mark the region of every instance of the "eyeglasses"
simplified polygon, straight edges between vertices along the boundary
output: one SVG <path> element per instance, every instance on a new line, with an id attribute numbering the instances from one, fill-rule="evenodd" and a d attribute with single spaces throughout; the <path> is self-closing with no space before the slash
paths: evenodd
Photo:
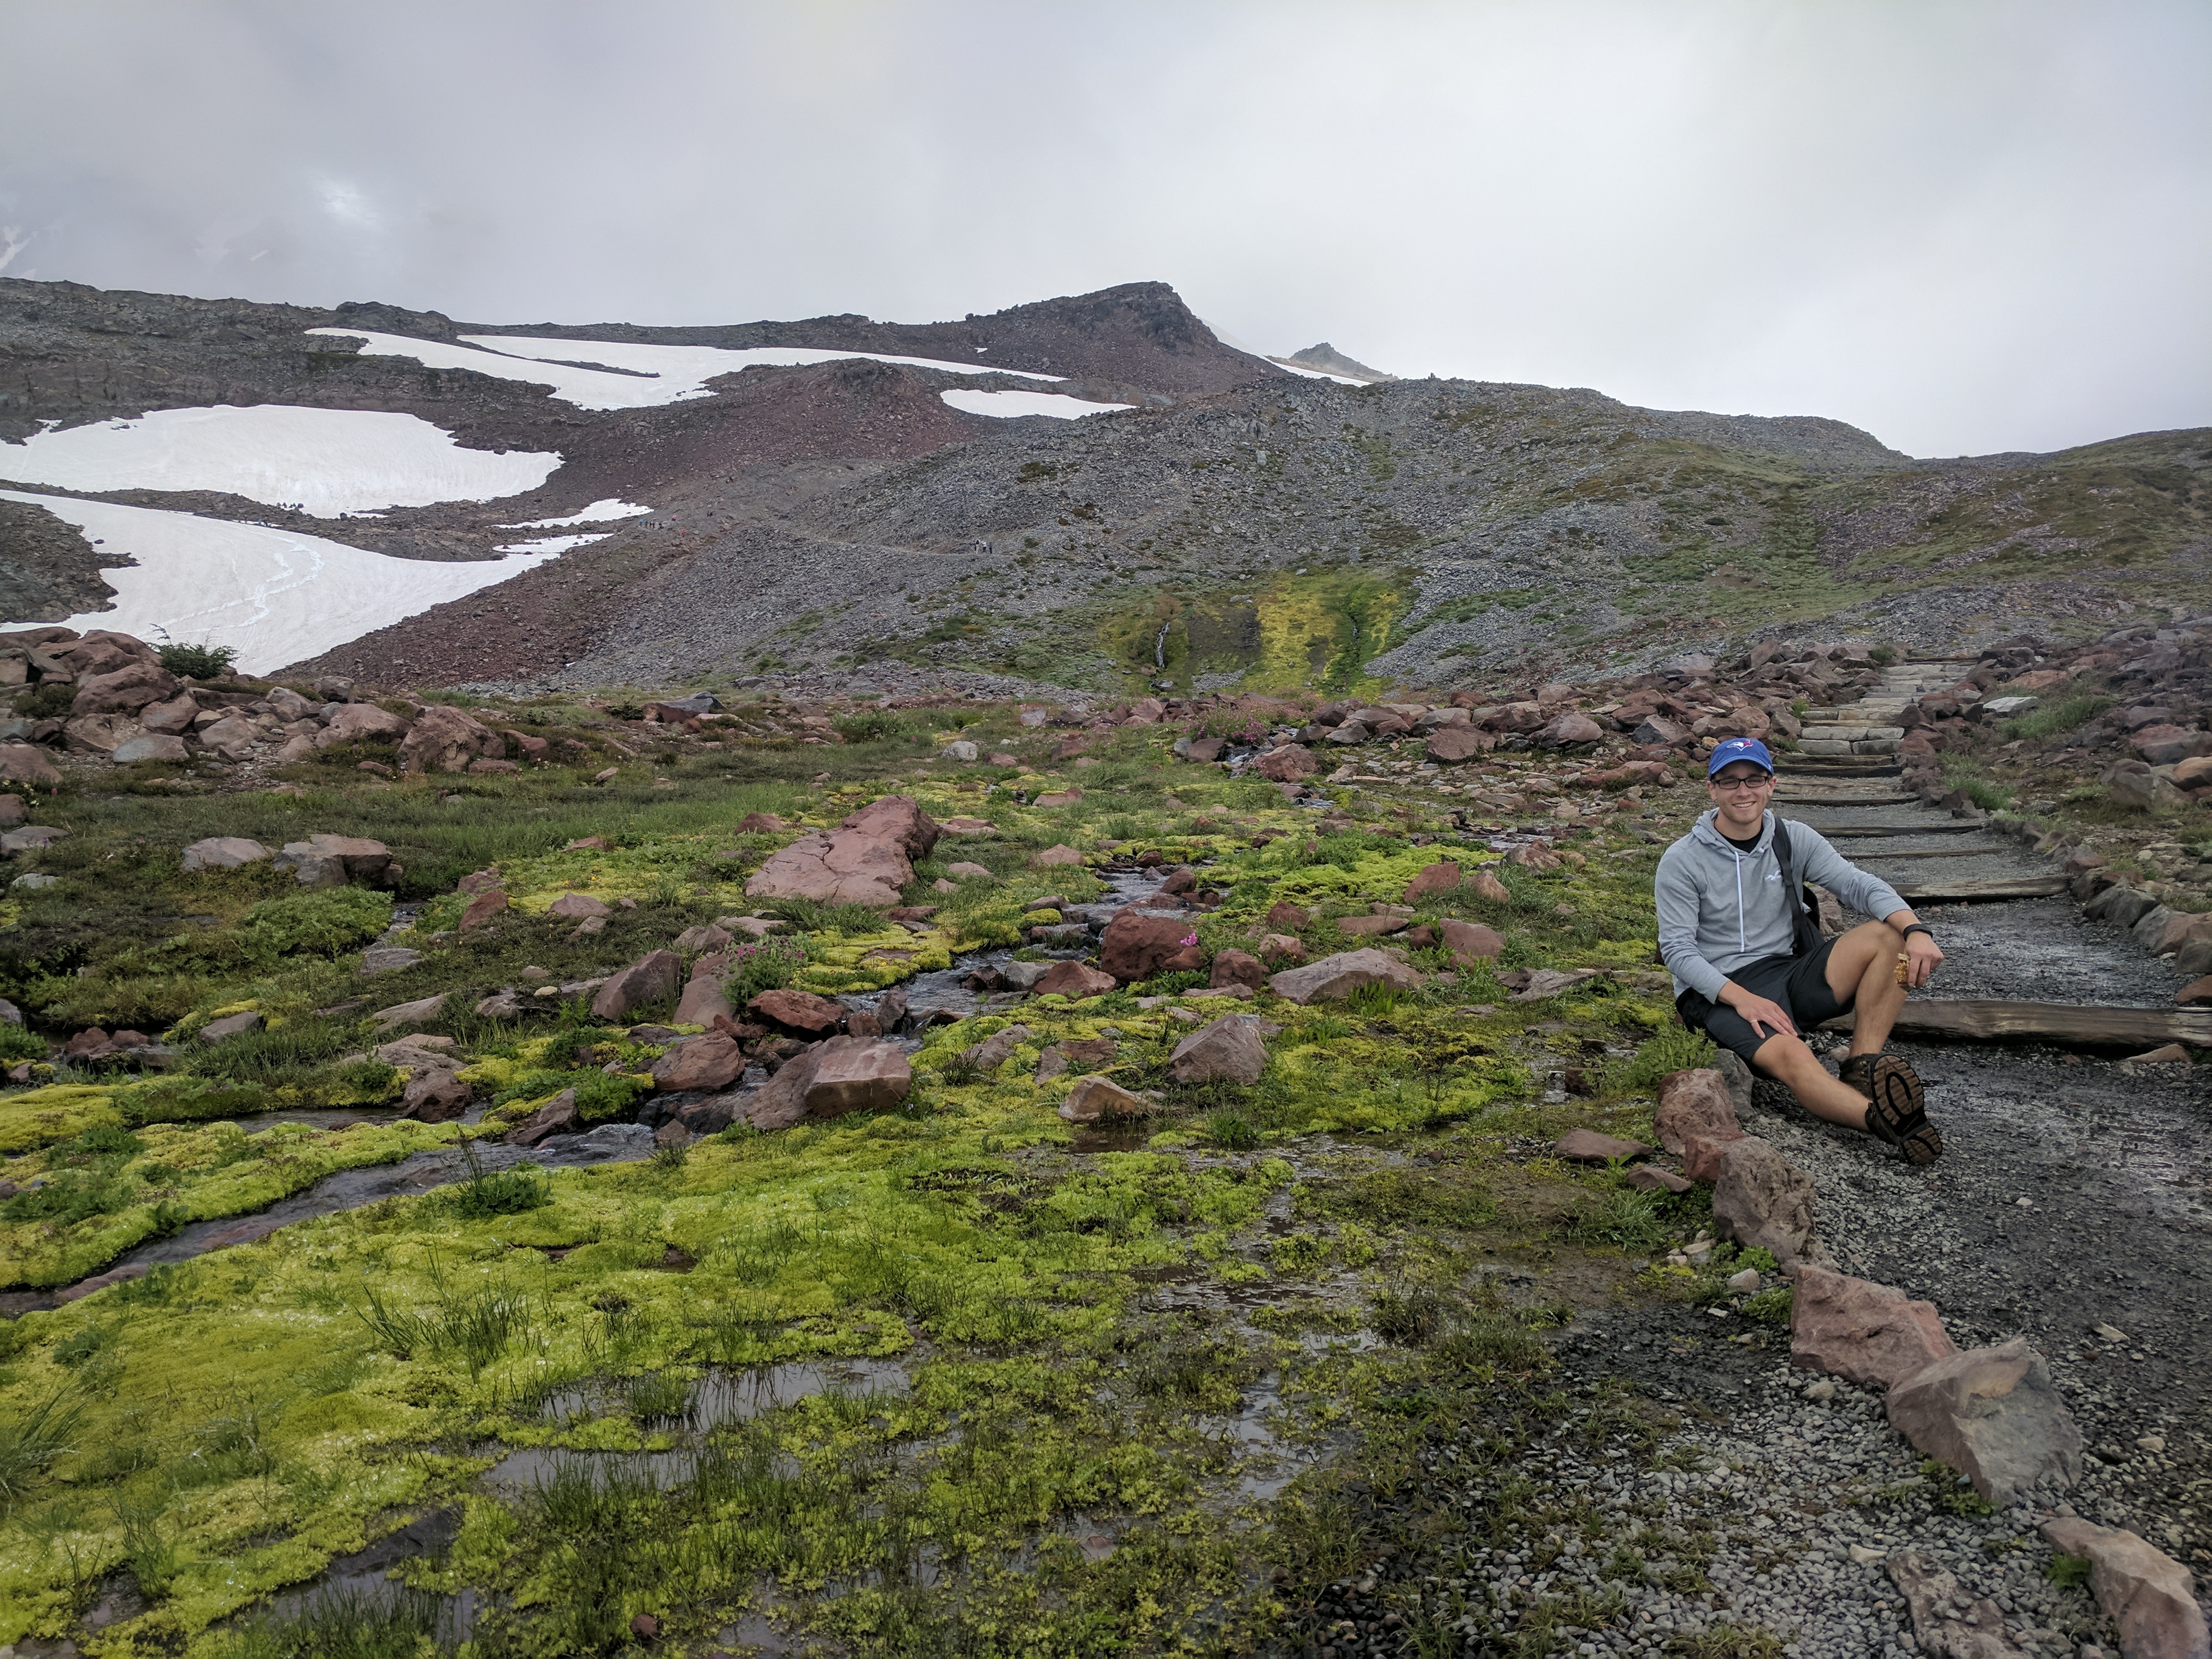
<path id="1" fill-rule="evenodd" d="M 1771 787 L 1775 779 L 1770 775 L 1723 776 L 1710 780 L 1713 787 L 1725 793 L 1748 791 L 1755 793 Z"/>

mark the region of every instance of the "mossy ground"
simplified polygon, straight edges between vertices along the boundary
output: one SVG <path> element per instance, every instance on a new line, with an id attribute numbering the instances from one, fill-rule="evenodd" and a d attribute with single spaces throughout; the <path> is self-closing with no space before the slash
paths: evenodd
<path id="1" fill-rule="evenodd" d="M 1492 974 L 1415 950 L 1423 989 L 1312 1009 L 1262 1002 L 1281 1030 L 1259 1085 L 1178 1086 L 1165 1060 L 1190 1024 L 1129 990 L 1077 1004 L 1046 998 L 932 1031 L 906 1108 L 763 1137 L 738 1130 L 652 1162 L 551 1172 L 516 1197 L 446 1188 L 304 1222 L 1 1327 L 0 1640 L 68 1635 L 99 1655 L 306 1651 L 302 1626 L 253 1622 L 272 1597 L 417 1516 L 445 1516 L 448 1541 L 403 1569 L 422 1591 L 477 1591 L 471 1642 L 485 1655 L 613 1652 L 641 1612 L 662 1621 L 657 1645 L 704 1653 L 747 1608 L 860 1654 L 1243 1651 L 1379 1546 L 1362 1497 L 1412 1474 L 1422 1441 L 1484 1411 L 1548 1412 L 1542 1329 L 1587 1302 L 1646 1295 L 1637 1265 L 1696 1213 L 1547 1155 L 1568 1126 L 1648 1135 L 1651 1085 L 1691 1056 L 1652 972 L 1648 844 L 1623 814 L 1559 832 L 1589 862 L 1542 876 L 1504 865 L 1504 902 L 1460 888 L 1419 906 L 1498 926 L 1515 966 L 1606 969 L 1559 998 L 1519 1004 Z M 1090 870 L 1032 866 L 1044 846 L 1200 862 L 1224 902 L 1195 924 L 1207 946 L 1246 945 L 1278 898 L 1311 907 L 1310 950 L 1346 948 L 1333 919 L 1390 900 L 1434 857 L 1489 858 L 1417 790 L 1347 803 L 1364 825 L 1326 833 L 1270 785 L 1176 763 L 1157 730 L 1100 737 L 1079 768 L 998 709 L 975 711 L 968 733 L 1036 769 L 956 765 L 906 730 L 837 746 L 671 747 L 601 789 L 561 769 L 439 791 L 311 771 L 307 795 L 68 799 L 55 874 L 14 929 L 10 989 L 44 1020 L 131 1007 L 184 1038 L 220 1008 L 258 1007 L 268 1030 L 187 1049 L 184 1074 L 155 1086 L 70 1076 L 0 1097 L 6 1178 L 24 1188 L 0 1233 L 0 1264 L 16 1287 L 66 1282 L 179 1221 L 253 1211 L 334 1170 L 398 1158 L 457 1131 L 386 1122 L 337 1130 L 159 1121 L 214 1099 L 292 1105 L 392 1097 L 398 1074 L 362 1062 L 368 1010 L 453 990 L 436 1030 L 454 1037 L 504 1121 L 584 1063 L 634 1073 L 651 1054 L 558 999 L 520 1025 L 475 1016 L 474 1000 L 536 966 L 552 981 L 605 971 L 741 902 L 744 876 L 781 837 L 737 834 L 747 811 L 828 823 L 891 787 L 996 831 L 941 842 L 908 896 L 944 906 L 927 933 L 802 909 L 803 983 L 832 992 L 884 983 L 1018 933 L 1032 900 L 1098 891 Z M 374 833 L 408 866 L 423 962 L 367 981 L 358 976 L 363 915 L 293 904 L 266 872 L 182 878 L 175 848 L 205 834 Z M 1071 1079 L 1035 1080 L 1045 1043 L 1105 1035 L 1118 1041 L 1117 1080 L 1160 1098 L 1157 1118 L 1109 1137 L 1072 1129 L 1054 1109 Z M 488 927 L 435 940 L 460 873 L 496 865 L 516 904 Z M 798 1397 L 752 1413 L 718 1407 L 748 1379 L 828 1366 Z M 570 890 L 635 900 L 591 937 L 544 911 Z M 962 1049 L 1018 1019 L 1030 1036 L 988 1076 L 959 1063 Z M 963 859 L 994 872 L 940 896 L 930 885 Z M 485 1480 L 514 1452 L 542 1454 L 531 1480 Z M 82 1616 L 120 1586 L 125 1615 L 89 1631 Z M 1048 787 L 1081 789 L 1071 806 L 1024 805 Z"/>

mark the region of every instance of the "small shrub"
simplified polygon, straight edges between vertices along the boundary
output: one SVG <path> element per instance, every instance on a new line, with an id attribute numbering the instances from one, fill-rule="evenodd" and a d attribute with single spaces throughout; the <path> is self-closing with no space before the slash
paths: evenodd
<path id="1" fill-rule="evenodd" d="M 204 680 L 227 677 L 238 654 L 235 647 L 202 645 L 170 644 L 159 647 L 160 665 L 171 674 L 182 678 Z"/>
<path id="2" fill-rule="evenodd" d="M 261 902 L 248 910 L 239 929 L 240 943 L 250 957 L 264 962 L 301 952 L 329 957 L 368 943 L 382 934 L 390 925 L 392 898 L 389 894 L 349 887 L 287 896 Z"/>
<path id="3" fill-rule="evenodd" d="M 225 1085 L 200 1078 L 180 1076 L 150 1079 L 122 1086 L 111 1097 L 127 1125 L 134 1127 L 153 1123 L 188 1123 L 238 1117 L 268 1109 L 265 1090 L 255 1084 Z"/>
<path id="4" fill-rule="evenodd" d="M 1607 1246 L 1628 1251 L 1650 1251 L 1659 1248 L 1667 1243 L 1668 1233 L 1653 1194 L 1632 1189 L 1618 1189 L 1593 1203 L 1587 1201 L 1563 1221 L 1560 1230 L 1570 1241 L 1586 1245 Z"/>
<path id="5" fill-rule="evenodd" d="M 872 709 L 860 712 L 835 721 L 833 726 L 846 744 L 859 744 L 910 738 L 919 734 L 915 727 L 896 714 L 886 710 Z"/>
<path id="6" fill-rule="evenodd" d="M 20 717 L 31 720 L 56 719 L 68 714 L 73 706 L 76 688 L 73 684 L 41 684 L 15 704 L 14 713 Z"/>
<path id="7" fill-rule="evenodd" d="M 1786 1284 L 1771 1286 L 1759 1291 L 1746 1302 L 1743 1310 L 1746 1316 L 1763 1322 L 1786 1327 L 1790 1322 L 1793 1305 L 1793 1288 Z"/>
<path id="8" fill-rule="evenodd" d="M 464 1139 L 461 1149 L 470 1174 L 467 1179 L 450 1188 L 445 1203 L 459 1218 L 474 1220 L 522 1212 L 551 1204 L 550 1180 L 536 1165 L 526 1163 L 501 1171 L 485 1169 L 472 1140 Z"/>
<path id="9" fill-rule="evenodd" d="M 24 1027 L 9 1023 L 0 1022 L 0 1062 L 13 1063 L 27 1060 L 42 1060 L 46 1058 L 48 1045 Z"/>

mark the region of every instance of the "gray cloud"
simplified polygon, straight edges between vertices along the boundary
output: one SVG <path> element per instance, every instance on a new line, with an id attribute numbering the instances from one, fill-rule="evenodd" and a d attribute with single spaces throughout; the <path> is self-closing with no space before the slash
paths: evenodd
<path id="1" fill-rule="evenodd" d="M 927 320 L 1140 278 L 1169 280 L 1219 330 L 1277 352 L 1323 339 L 1391 371 L 1583 385 L 1651 406 L 1837 416 L 1917 454 L 2053 447 L 2212 419 L 2212 12 L 2197 4 L 1867 3 L 863 5 L 267 3 L 12 4 L 0 7 L 0 251 L 7 274 L 302 303 L 380 298 L 483 321 L 727 321 L 842 311 Z"/>

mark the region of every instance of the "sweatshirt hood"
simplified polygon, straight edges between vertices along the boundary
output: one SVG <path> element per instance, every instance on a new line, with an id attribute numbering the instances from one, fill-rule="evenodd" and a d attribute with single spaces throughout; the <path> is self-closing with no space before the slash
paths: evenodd
<path id="1" fill-rule="evenodd" d="M 1698 818 L 1690 832 L 1691 838 L 1732 857 L 1738 855 L 1738 850 L 1717 827 L 1717 808 L 1708 808 Z M 1754 848 L 1742 856 L 1755 856 L 1766 851 L 1771 844 L 1777 819 L 1771 809 L 1763 813 L 1759 837 Z"/>

